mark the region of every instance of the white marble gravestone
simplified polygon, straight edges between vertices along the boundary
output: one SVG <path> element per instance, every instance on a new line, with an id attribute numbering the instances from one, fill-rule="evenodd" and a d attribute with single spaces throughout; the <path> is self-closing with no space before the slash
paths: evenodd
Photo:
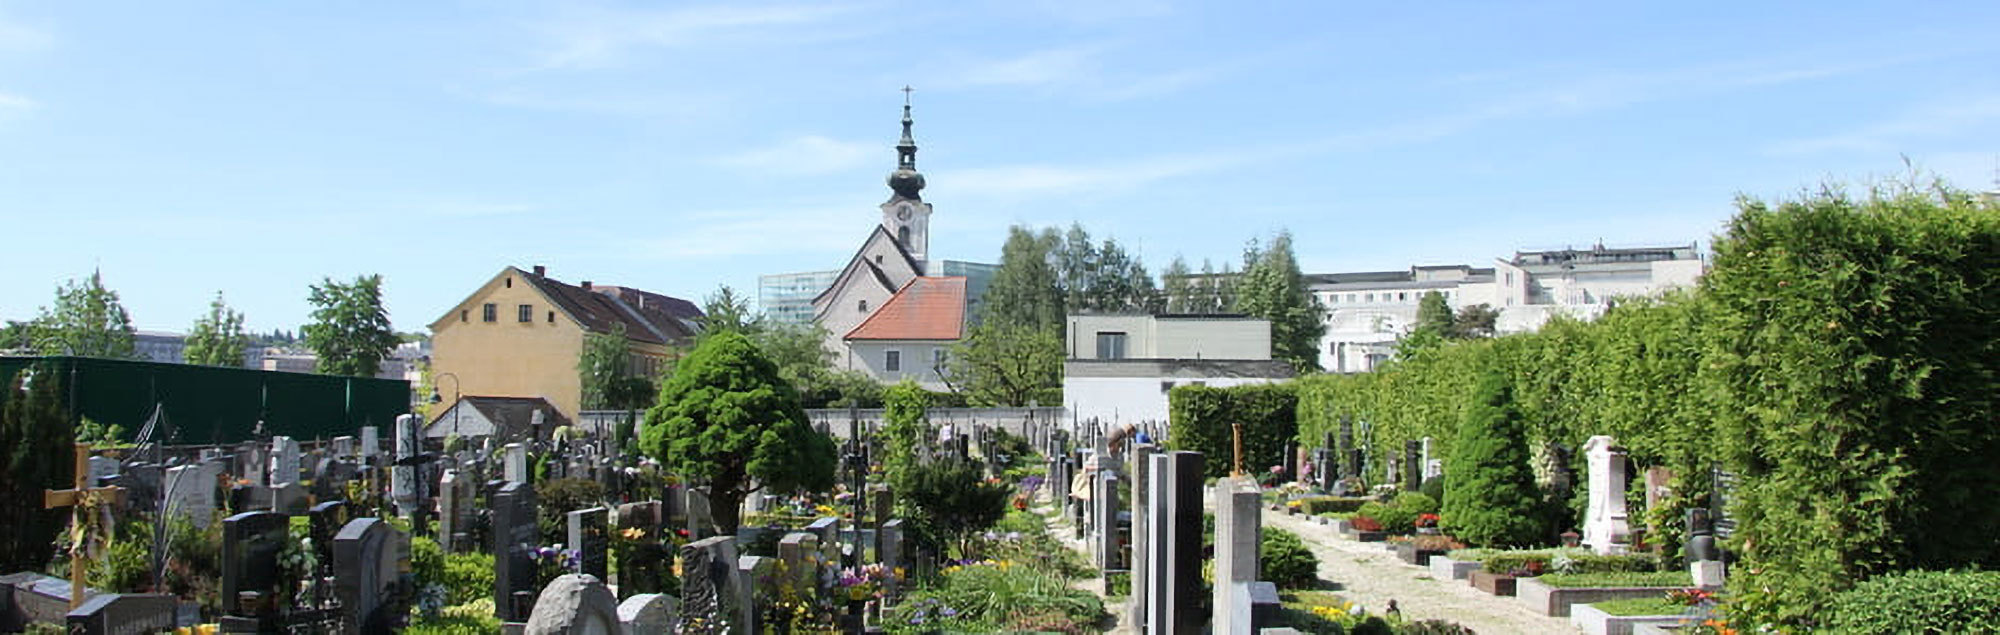
<path id="1" fill-rule="evenodd" d="M 503 480 L 513 482 L 528 482 L 530 477 L 527 450 L 526 446 L 520 443 L 511 443 L 504 446 L 505 453 L 503 469 Z"/>
<path id="2" fill-rule="evenodd" d="M 267 481 L 271 487 L 277 487 L 287 483 L 293 483 L 300 480 L 300 447 L 296 440 L 287 436 L 276 436 L 271 439 L 271 453 Z"/>
<path id="3" fill-rule="evenodd" d="M 1625 500 L 1625 454 L 1612 436 L 1592 436 L 1584 446 L 1588 467 L 1588 505 L 1585 516 L 1583 544 L 1601 555 L 1622 554 L 1627 552 L 1630 532 Z"/>

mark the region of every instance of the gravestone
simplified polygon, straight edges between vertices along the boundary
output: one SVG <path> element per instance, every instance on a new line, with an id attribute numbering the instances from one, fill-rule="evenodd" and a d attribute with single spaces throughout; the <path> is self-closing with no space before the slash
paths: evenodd
<path id="1" fill-rule="evenodd" d="M 771 580 L 777 564 L 774 558 L 744 555 L 739 557 L 735 581 L 739 586 L 736 595 L 739 601 L 739 609 L 737 623 L 746 625 L 748 633 L 764 632 L 763 625 L 759 622 L 757 607 L 767 600 L 758 594 L 757 585 L 759 580 Z"/>
<path id="2" fill-rule="evenodd" d="M 904 552 L 903 538 L 904 532 L 904 520 L 897 518 L 884 523 L 877 532 L 877 558 L 885 570 L 894 571 L 906 566 L 907 559 Z M 888 591 L 894 596 L 896 579 L 892 577 Z"/>
<path id="3" fill-rule="evenodd" d="M 1297 459 L 1298 447 L 1295 441 L 1287 440 L 1284 445 L 1281 456 L 1283 472 L 1283 480 L 1297 480 L 1300 475 L 1300 466 Z"/>
<path id="4" fill-rule="evenodd" d="M 528 635 L 611 635 L 623 632 L 616 598 L 600 579 L 593 575 L 572 573 L 559 576 L 542 589 L 535 603 L 535 609 L 528 619 L 524 631 Z"/>
<path id="5" fill-rule="evenodd" d="M 803 530 L 813 534 L 817 537 L 822 559 L 830 566 L 837 566 L 842 562 L 841 555 L 842 544 L 840 538 L 840 519 L 836 517 L 823 517 L 815 520 Z"/>
<path id="6" fill-rule="evenodd" d="M 783 568 L 787 580 L 799 597 L 811 597 L 816 590 L 823 560 L 817 535 L 806 532 L 792 532 L 785 535 L 778 543 L 777 556 Z"/>
<path id="7" fill-rule="evenodd" d="M 1339 420 L 1339 459 L 1345 462 L 1339 474 L 1341 478 L 1360 477 L 1362 469 L 1362 458 L 1360 449 L 1355 445 L 1352 418 L 1343 415 Z"/>
<path id="8" fill-rule="evenodd" d="M 1120 538 L 1118 528 L 1118 518 L 1122 510 L 1119 492 L 1123 485 L 1114 460 L 1107 455 L 1093 458 L 1098 464 L 1093 494 L 1093 524 L 1095 533 L 1091 545 L 1099 568 L 1103 570 L 1126 569 L 1119 552 Z"/>
<path id="9" fill-rule="evenodd" d="M 509 443 L 504 448 L 503 479 L 512 482 L 530 482 L 530 477 L 527 449 L 525 445 L 520 443 Z"/>
<path id="10" fill-rule="evenodd" d="M 1148 554 L 1149 545 L 1148 516 L 1150 482 L 1148 465 L 1156 447 L 1149 443 L 1135 443 L 1131 457 L 1130 499 L 1132 504 L 1129 551 L 1130 557 L 1128 580 L 1131 591 L 1129 604 L 1130 614 L 1126 619 L 1129 624 L 1142 624 L 1144 619 L 1146 592 L 1149 587 Z"/>
<path id="11" fill-rule="evenodd" d="M 295 483 L 301 479 L 300 445 L 293 438 L 286 436 L 272 437 L 268 477 L 264 484 L 274 487 L 287 483 Z"/>
<path id="12" fill-rule="evenodd" d="M 625 635 L 635 635 L 659 633 L 668 633 L 673 626 L 679 602 L 675 596 L 655 593 L 632 595 L 617 606 L 617 613 Z"/>
<path id="13" fill-rule="evenodd" d="M 165 483 L 167 513 L 189 518 L 196 527 L 205 529 L 210 525 L 215 507 L 215 479 L 206 476 L 207 468 L 196 465 L 173 467 L 166 470 Z"/>
<path id="14" fill-rule="evenodd" d="M 346 497 L 346 484 L 358 476 L 358 468 L 351 460 L 340 458 L 324 458 L 317 460 L 312 480 L 311 493 L 320 500 L 332 500 Z"/>
<path id="15" fill-rule="evenodd" d="M 685 490 L 686 507 L 688 524 L 687 528 L 691 538 L 700 539 L 714 536 L 718 533 L 712 517 L 709 497 L 706 489 L 701 487 L 690 487 Z"/>
<path id="16" fill-rule="evenodd" d="M 1422 443 L 1417 440 L 1406 440 L 1403 466 L 1406 473 L 1404 481 L 1404 489 L 1411 492 L 1420 491 L 1423 477 Z"/>
<path id="17" fill-rule="evenodd" d="M 1148 585 L 1143 633 L 1164 634 L 1198 632 L 1206 625 L 1208 616 L 1201 610 L 1202 510 L 1201 496 L 1204 458 L 1201 453 L 1180 451 L 1149 456 L 1148 532 Z"/>
<path id="18" fill-rule="evenodd" d="M 397 465 L 391 468 L 391 497 L 399 516 L 409 518 L 416 514 L 420 502 L 419 467 L 415 465 Z M 398 462 L 414 457 L 421 451 L 418 440 L 418 417 L 406 414 L 397 416 L 394 427 L 396 458 Z"/>
<path id="19" fill-rule="evenodd" d="M 1423 479 L 1427 481 L 1434 478 L 1439 478 L 1443 476 L 1442 465 L 1442 458 L 1434 453 L 1435 440 L 1431 437 L 1425 436 L 1421 442 L 1421 452 L 1422 456 L 1420 464 L 1423 470 Z"/>
<path id="20" fill-rule="evenodd" d="M 275 593 L 279 583 L 279 554 L 290 539 L 288 533 L 289 518 L 285 515 L 267 512 L 243 512 L 223 520 L 221 588 L 221 607 L 224 614 L 239 616 L 274 616 L 277 599 Z M 258 607 L 241 605 L 245 591 L 261 594 Z"/>
<path id="21" fill-rule="evenodd" d="M 349 521 L 336 535 L 333 541 L 335 592 L 341 603 L 344 630 L 349 633 L 383 633 L 402 628 L 409 608 L 397 599 L 405 594 L 397 592 L 404 585 L 403 574 L 409 567 L 409 538 L 379 518 L 368 517 Z"/>
<path id="22" fill-rule="evenodd" d="M 674 633 L 692 635 L 732 633 L 751 633 L 750 625 L 741 619 L 745 603 L 740 596 L 738 558 L 733 537 L 717 536 L 688 543 L 681 548 L 682 586 Z"/>
<path id="23" fill-rule="evenodd" d="M 603 506 L 568 512 L 566 516 L 568 547 L 580 553 L 580 572 L 602 580 L 608 578 L 608 566 L 610 537 L 609 526 L 609 510 Z"/>
<path id="24" fill-rule="evenodd" d="M 1625 502 L 1625 454 L 1612 436 L 1591 436 L 1584 448 L 1588 465 L 1588 505 L 1585 516 L 1583 544 L 1604 555 L 1627 553 L 1630 532 Z"/>
<path id="25" fill-rule="evenodd" d="M 317 557 L 323 566 L 330 566 L 333 561 L 333 542 L 338 533 L 351 519 L 351 510 L 345 501 L 335 500 L 320 503 L 312 507 L 308 513 L 310 534 Z"/>
<path id="26" fill-rule="evenodd" d="M 357 449 L 357 439 L 352 436 L 339 436 L 330 440 L 333 458 L 349 458 L 355 456 Z"/>
<path id="27" fill-rule="evenodd" d="M 65 615 L 68 632 L 77 635 L 110 635 L 147 634 L 171 631 L 176 627 L 177 596 L 164 594 L 99 594 Z"/>
<path id="28" fill-rule="evenodd" d="M 463 524 L 460 518 L 461 488 L 464 482 L 456 469 L 445 469 L 439 481 L 438 500 L 439 523 L 437 534 L 437 541 L 444 552 L 453 553 L 461 546 L 458 542 L 456 533 L 463 531 Z"/>
<path id="29" fill-rule="evenodd" d="M 1686 527 L 1687 531 L 1686 558 L 1689 564 L 1692 579 L 1696 587 L 1714 589 L 1722 587 L 1726 580 L 1726 570 L 1721 550 L 1713 533 L 1714 525 L 1709 509 L 1696 507 L 1686 510 Z"/>
<path id="30" fill-rule="evenodd" d="M 1253 480 L 1226 477 L 1217 480 L 1214 487 L 1215 497 L 1213 588 L 1214 623 L 1212 632 L 1218 635 L 1248 635 L 1252 634 L 1250 585 L 1256 581 L 1259 572 L 1258 561 L 1261 532 L 1261 498 L 1258 487 Z"/>
<path id="31" fill-rule="evenodd" d="M 535 591 L 537 568 L 532 556 L 540 541 L 536 515 L 536 502 L 533 488 L 525 482 L 506 482 L 491 496 L 493 548 L 496 570 L 495 593 L 496 614 L 504 622 L 522 622 L 528 618 L 533 606 L 516 606 L 515 593 L 531 593 Z"/>
<path id="32" fill-rule="evenodd" d="M 87 471 L 90 487 L 101 487 L 105 479 L 116 478 L 120 472 L 120 465 L 117 459 L 104 456 L 90 456 L 87 461 Z"/>
<path id="33" fill-rule="evenodd" d="M 381 455 L 378 427 L 374 426 L 365 426 L 361 428 L 360 447 L 360 454 L 366 459 L 372 459 L 368 462 L 372 465 L 380 465 L 379 461 L 371 460 Z"/>
<path id="34" fill-rule="evenodd" d="M 269 490 L 272 511 L 288 515 L 298 515 L 303 514 L 307 511 L 310 504 L 306 488 L 296 481 L 284 483 Z"/>

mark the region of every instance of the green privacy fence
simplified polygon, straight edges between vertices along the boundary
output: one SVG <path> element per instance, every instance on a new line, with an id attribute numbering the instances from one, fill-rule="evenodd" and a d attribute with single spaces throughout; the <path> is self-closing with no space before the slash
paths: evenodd
<path id="1" fill-rule="evenodd" d="M 396 417 L 409 411 L 411 386 L 406 381 L 77 357 L 0 357 L 0 380 L 8 380 L 24 369 L 36 368 L 38 382 L 43 373 L 52 373 L 65 384 L 70 413 L 99 423 L 121 425 L 128 436 L 137 433 L 158 403 L 164 407 L 168 424 L 177 431 L 175 444 L 231 443 L 252 438 L 256 422 L 263 420 L 268 433 L 308 440 L 356 434 L 364 424 L 384 427 L 385 438 Z M 6 401 L 8 391 L 0 390 L 0 402 Z"/>

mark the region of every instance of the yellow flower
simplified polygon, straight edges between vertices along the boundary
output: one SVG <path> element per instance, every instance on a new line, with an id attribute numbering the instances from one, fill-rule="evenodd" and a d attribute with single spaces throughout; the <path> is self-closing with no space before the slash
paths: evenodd
<path id="1" fill-rule="evenodd" d="M 635 540 L 643 538 L 645 534 L 644 530 L 637 528 L 627 528 L 623 530 L 622 534 L 625 538 Z"/>

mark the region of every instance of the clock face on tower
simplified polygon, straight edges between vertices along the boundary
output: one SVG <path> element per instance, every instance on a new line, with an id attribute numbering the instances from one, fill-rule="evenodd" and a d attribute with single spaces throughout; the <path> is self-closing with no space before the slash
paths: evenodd
<path id="1" fill-rule="evenodd" d="M 910 217 L 912 212 L 910 207 L 906 205 L 898 207 L 897 216 L 898 219 L 907 221 Z"/>

